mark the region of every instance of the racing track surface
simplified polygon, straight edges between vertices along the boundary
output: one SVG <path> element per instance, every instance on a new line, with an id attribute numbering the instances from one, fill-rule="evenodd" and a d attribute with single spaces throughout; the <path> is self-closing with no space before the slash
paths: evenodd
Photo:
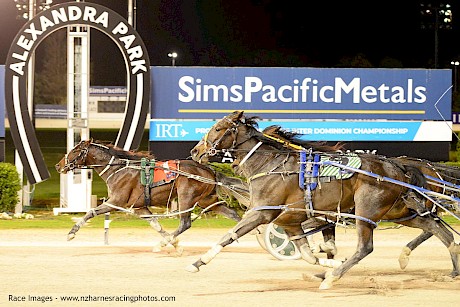
<path id="1" fill-rule="evenodd" d="M 152 229 L 119 229 L 112 227 L 109 232 L 109 245 L 104 245 L 104 230 L 83 227 L 72 242 L 65 241 L 68 230 L 0 230 L 0 269 L 2 280 L 0 291 L 0 306 L 202 306 L 357 306 L 371 303 L 376 306 L 458 306 L 460 299 L 460 278 L 453 280 L 447 276 L 452 267 L 448 252 L 437 239 L 431 238 L 412 253 L 408 267 L 403 271 L 399 268 L 398 259 L 402 247 L 421 232 L 410 228 L 375 230 L 375 251 L 353 268 L 329 290 L 318 290 L 320 282 L 310 279 L 310 275 L 324 271 L 321 267 L 312 266 L 301 260 L 279 261 L 261 248 L 254 235 L 248 235 L 226 248 L 208 265 L 202 267 L 200 273 L 185 272 L 185 267 L 195 261 L 225 233 L 227 229 L 191 229 L 182 235 L 183 255 L 177 256 L 171 246 L 158 253 L 152 253 L 152 246 L 161 239 Z M 60 302 L 62 296 L 88 297 L 141 297 L 152 296 L 174 298 L 174 302 Z M 338 229 L 337 244 L 339 249 L 338 260 L 350 256 L 356 245 L 355 229 Z M 49 296 L 53 302 L 29 302 L 29 295 L 42 298 Z M 12 302 L 10 296 L 25 296 L 26 302 Z"/>

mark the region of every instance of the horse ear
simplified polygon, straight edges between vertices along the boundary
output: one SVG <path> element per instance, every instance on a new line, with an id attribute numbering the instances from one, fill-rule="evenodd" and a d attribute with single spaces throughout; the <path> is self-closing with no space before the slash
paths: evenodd
<path id="1" fill-rule="evenodd" d="M 232 114 L 233 120 L 231 121 L 235 122 L 240 121 L 244 122 L 244 111 L 234 111 Z M 243 121 L 242 119 L 243 117 Z"/>

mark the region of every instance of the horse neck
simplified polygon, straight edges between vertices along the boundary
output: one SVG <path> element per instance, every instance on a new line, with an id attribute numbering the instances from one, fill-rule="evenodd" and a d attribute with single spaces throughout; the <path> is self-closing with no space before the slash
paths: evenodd
<path id="1" fill-rule="evenodd" d="M 86 165 L 88 166 L 92 166 L 97 173 L 100 174 L 104 171 L 104 173 L 108 173 L 106 169 L 106 168 L 111 166 L 109 165 L 119 159 L 112 159 L 112 155 L 111 155 L 103 149 L 103 148 L 96 145 L 94 145 L 90 147 L 86 160 Z"/>
<path id="2" fill-rule="evenodd" d="M 259 144 L 260 142 L 254 136 L 252 138 L 242 143 L 235 148 L 236 150 L 234 155 L 236 158 L 236 172 L 248 178 L 258 172 L 262 172 L 265 170 L 272 169 L 276 163 L 280 163 L 285 159 L 286 155 L 281 153 L 280 151 L 267 144 Z"/>

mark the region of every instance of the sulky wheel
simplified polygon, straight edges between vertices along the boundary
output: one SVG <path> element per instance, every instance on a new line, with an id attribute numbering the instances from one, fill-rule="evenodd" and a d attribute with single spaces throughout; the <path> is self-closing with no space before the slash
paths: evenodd
<path id="1" fill-rule="evenodd" d="M 287 235 L 282 227 L 277 225 L 273 223 L 267 225 L 265 230 L 264 237 L 265 247 L 263 246 L 271 255 L 280 260 L 296 260 L 301 258 L 300 252 L 293 242 L 289 240 Z"/>

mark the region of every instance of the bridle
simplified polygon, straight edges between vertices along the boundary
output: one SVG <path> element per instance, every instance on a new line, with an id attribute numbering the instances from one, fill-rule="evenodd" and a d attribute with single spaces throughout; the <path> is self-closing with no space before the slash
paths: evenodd
<path id="1" fill-rule="evenodd" d="M 80 166 L 86 160 L 89 150 L 89 146 L 79 150 L 81 151 L 70 161 L 69 161 L 68 157 L 69 153 L 65 155 L 64 159 L 65 163 L 63 170 L 71 171 Z"/>
<path id="2" fill-rule="evenodd" d="M 232 146 L 227 149 L 231 149 L 230 150 L 235 148 L 243 143 L 247 141 L 248 140 L 246 140 L 239 144 L 237 144 L 237 140 L 238 130 L 239 123 L 236 123 L 230 120 L 226 117 L 224 117 L 225 120 L 229 122 L 232 126 L 226 129 L 226 130 L 214 143 L 209 140 L 208 138 L 209 132 L 205 135 L 202 141 L 204 143 L 208 146 L 210 147 L 205 154 L 207 156 L 214 156 L 220 151 L 217 147 L 227 135 L 231 134 L 233 138 Z"/>

